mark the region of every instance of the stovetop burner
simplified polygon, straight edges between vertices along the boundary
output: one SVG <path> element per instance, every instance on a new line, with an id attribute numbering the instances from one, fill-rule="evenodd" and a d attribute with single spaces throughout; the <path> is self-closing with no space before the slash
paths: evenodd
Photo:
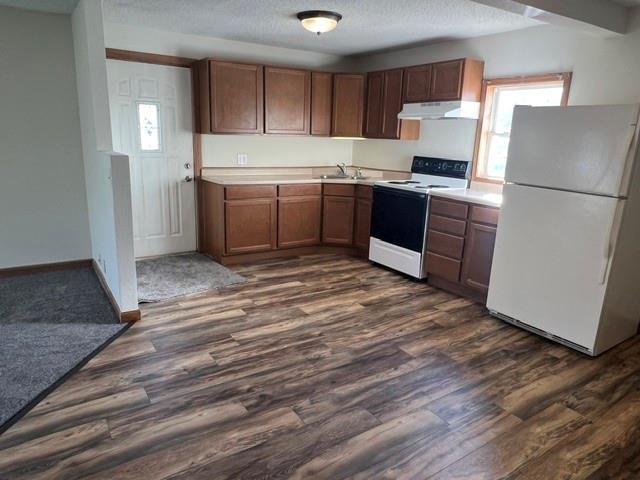
<path id="1" fill-rule="evenodd" d="M 435 185 L 432 184 L 428 185 L 418 185 L 414 186 L 414 188 L 419 189 L 441 188 L 450 188 L 449 186 L 445 185 Z"/>

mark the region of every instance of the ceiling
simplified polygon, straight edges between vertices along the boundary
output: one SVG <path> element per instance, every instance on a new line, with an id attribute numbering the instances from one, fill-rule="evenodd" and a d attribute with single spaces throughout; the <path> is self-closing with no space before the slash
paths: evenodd
<path id="1" fill-rule="evenodd" d="M 79 0 L 0 0 L 0 5 L 45 12 L 69 14 L 72 13 Z"/>
<path id="2" fill-rule="evenodd" d="M 303 2 L 298 0 L 104 0 L 104 21 L 128 24 L 189 34 L 199 35 L 342 55 L 354 55 L 452 39 L 467 38 L 529 27 L 540 24 L 534 20 L 466 0 L 307 0 Z M 335 10 L 344 16 L 337 29 L 318 37 L 302 28 L 295 16 L 298 11 L 310 9 Z"/>

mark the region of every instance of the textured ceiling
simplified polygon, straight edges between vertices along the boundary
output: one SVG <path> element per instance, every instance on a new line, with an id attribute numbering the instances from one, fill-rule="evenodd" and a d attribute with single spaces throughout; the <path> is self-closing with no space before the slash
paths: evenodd
<path id="1" fill-rule="evenodd" d="M 8 6 L 31 10 L 55 13 L 60 13 L 67 14 L 72 13 L 79 0 L 0 0 L 0 5 Z"/>
<path id="2" fill-rule="evenodd" d="M 540 24 L 537 21 L 465 0 L 229 0 L 104 0 L 104 17 L 106 21 L 136 25 L 163 30 L 342 55 L 361 54 L 450 39 L 467 38 L 529 27 Z M 318 37 L 302 28 L 295 16 L 298 11 L 312 9 L 335 10 L 344 16 L 337 29 Z"/>

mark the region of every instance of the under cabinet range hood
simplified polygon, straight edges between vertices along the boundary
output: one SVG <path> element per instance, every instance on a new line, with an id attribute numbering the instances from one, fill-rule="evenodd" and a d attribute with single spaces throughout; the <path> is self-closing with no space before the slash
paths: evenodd
<path id="1" fill-rule="evenodd" d="M 398 115 L 398 119 L 414 120 L 437 119 L 478 119 L 480 111 L 480 103 L 467 101 L 449 101 L 447 102 L 406 103 L 405 103 L 402 110 Z"/>

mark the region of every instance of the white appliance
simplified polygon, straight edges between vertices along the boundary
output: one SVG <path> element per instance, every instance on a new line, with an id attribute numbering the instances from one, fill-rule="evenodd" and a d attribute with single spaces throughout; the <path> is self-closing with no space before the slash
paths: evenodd
<path id="1" fill-rule="evenodd" d="M 515 107 L 501 209 L 488 295 L 487 306 L 495 316 L 591 355 L 597 355 L 636 334 L 640 317 L 640 162 L 636 161 L 638 136 L 639 105 L 615 106 Z"/>
<path id="2" fill-rule="evenodd" d="M 408 103 L 403 105 L 403 109 L 398 115 L 399 119 L 415 120 L 432 119 L 454 119 L 458 118 L 475 119 L 479 119 L 480 106 L 480 102 L 462 101 L 447 101 L 444 102 Z"/>
<path id="3" fill-rule="evenodd" d="M 369 259 L 376 262 L 420 279 L 426 277 L 426 236 L 430 190 L 440 188 L 467 188 L 470 162 L 428 157 L 414 156 L 412 164 L 410 180 L 379 181 L 374 184 Z"/>

